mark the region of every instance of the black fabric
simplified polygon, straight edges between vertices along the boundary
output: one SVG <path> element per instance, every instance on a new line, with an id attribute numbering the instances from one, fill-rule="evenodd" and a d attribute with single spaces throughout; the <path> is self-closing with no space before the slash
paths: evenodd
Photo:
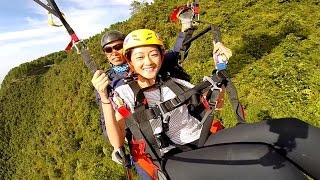
<path id="1" fill-rule="evenodd" d="M 191 80 L 191 76 L 178 64 L 169 61 L 167 56 L 169 56 L 166 53 L 164 61 L 159 71 L 159 74 L 163 76 L 168 76 L 184 80 L 190 82 Z"/>
<path id="2" fill-rule="evenodd" d="M 216 70 L 212 72 L 213 76 L 211 77 L 213 80 L 213 81 L 217 82 L 218 86 L 220 87 L 224 86 L 228 95 L 230 103 L 231 103 L 233 110 L 237 119 L 238 123 L 245 123 L 245 119 L 244 114 L 241 103 L 240 103 L 237 92 L 236 88 L 232 82 L 230 78 L 229 79 L 225 70 L 218 71 L 218 73 Z"/>
<path id="3" fill-rule="evenodd" d="M 179 63 L 180 64 L 184 61 L 188 54 L 190 46 L 191 46 L 191 42 L 186 43 L 188 40 L 192 38 L 193 33 L 195 29 L 194 28 L 190 28 L 188 29 L 184 32 L 183 32 L 185 37 L 182 43 L 182 46 L 180 50 L 180 54 Z"/>
<path id="4" fill-rule="evenodd" d="M 276 152 L 273 148 L 263 144 L 225 144 L 221 145 L 215 145 L 173 155 L 167 158 L 165 165 L 166 174 L 167 173 L 171 180 L 189 180 L 212 179 L 225 179 L 229 180 L 250 179 L 264 179 L 281 180 L 286 179 L 295 180 L 306 179 L 302 172 L 289 161 Z"/>
<path id="5" fill-rule="evenodd" d="M 245 123 L 245 119 L 244 114 L 242 107 L 238 98 L 237 91 L 231 80 L 229 78 L 225 81 L 227 81 L 227 85 L 226 83 L 225 87 L 228 94 L 229 100 L 231 104 L 236 117 L 238 122 L 241 123 Z"/>
<path id="6" fill-rule="evenodd" d="M 292 161 L 303 169 L 307 174 L 316 179 L 320 179 L 320 157 L 319 152 L 320 146 L 319 142 L 320 136 L 320 129 L 312 126 L 298 119 L 292 118 L 285 118 L 281 119 L 267 120 L 261 122 L 250 124 L 240 124 L 235 127 L 222 130 L 215 134 L 210 136 L 204 146 L 226 143 L 236 143 L 243 142 L 248 143 L 259 142 L 268 144 L 273 147 L 284 156 L 288 157 Z"/>

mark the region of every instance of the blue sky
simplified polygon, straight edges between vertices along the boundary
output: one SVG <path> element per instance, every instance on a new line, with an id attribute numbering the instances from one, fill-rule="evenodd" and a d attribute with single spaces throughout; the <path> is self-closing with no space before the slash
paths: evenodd
<path id="1" fill-rule="evenodd" d="M 47 12 L 32 0 L 1 0 L 0 4 L 0 59 L 1 63 L 0 68 L 0 83 L 9 71 L 9 70 L 25 62 L 31 61 L 39 57 L 64 49 L 70 40 L 70 38 L 64 27 L 50 27 L 47 23 Z M 124 20 L 130 17 L 130 0 L 54 0 L 65 15 L 69 24 L 73 27 L 79 38 L 85 39 L 102 31 L 111 24 Z M 151 0 L 146 1 L 151 3 Z M 46 2 L 45 0 L 41 2 Z"/>

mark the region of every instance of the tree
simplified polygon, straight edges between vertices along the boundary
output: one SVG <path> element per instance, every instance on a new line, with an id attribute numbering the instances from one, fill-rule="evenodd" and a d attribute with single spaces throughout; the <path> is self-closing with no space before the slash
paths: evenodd
<path id="1" fill-rule="evenodd" d="M 148 3 L 146 1 L 142 1 L 142 2 L 134 0 L 135 1 L 132 1 L 131 5 L 130 3 L 131 9 L 130 7 L 131 15 L 133 15 L 139 13 L 143 7 L 144 8 Z"/>

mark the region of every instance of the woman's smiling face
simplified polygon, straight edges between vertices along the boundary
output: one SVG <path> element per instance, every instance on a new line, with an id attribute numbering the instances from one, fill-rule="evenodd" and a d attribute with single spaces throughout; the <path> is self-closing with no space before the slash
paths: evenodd
<path id="1" fill-rule="evenodd" d="M 162 64 L 162 55 L 157 45 L 148 45 L 148 46 L 144 46 L 133 48 L 132 51 L 130 59 L 130 64 L 132 67 L 135 73 L 141 76 L 146 79 L 150 80 L 155 79 L 157 74 L 159 71 Z"/>

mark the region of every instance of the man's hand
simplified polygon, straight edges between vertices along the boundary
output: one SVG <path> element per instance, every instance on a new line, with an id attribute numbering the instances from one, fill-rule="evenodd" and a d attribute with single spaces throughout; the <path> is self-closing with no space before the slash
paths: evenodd
<path id="1" fill-rule="evenodd" d="M 105 73 L 101 70 L 97 70 L 94 74 L 92 79 L 91 81 L 93 85 L 99 94 L 101 98 L 108 98 L 108 93 L 107 89 L 110 82 L 110 81 Z"/>
<path id="2" fill-rule="evenodd" d="M 214 48 L 213 53 L 215 58 L 215 56 L 220 56 L 225 63 L 227 64 L 227 63 L 229 59 L 232 55 L 232 51 L 228 48 L 224 46 L 221 42 L 216 43 L 214 44 Z M 215 59 L 215 61 L 219 61 L 217 60 Z"/>
<path id="3" fill-rule="evenodd" d="M 179 19 L 182 26 L 181 28 L 181 32 L 185 32 L 184 31 L 191 28 L 192 27 L 192 23 L 193 17 L 194 16 L 193 11 L 189 8 L 187 9 L 181 9 L 181 12 L 179 12 L 178 19 Z"/>
<path id="4" fill-rule="evenodd" d="M 121 157 L 121 152 L 120 154 L 119 149 L 114 149 L 111 156 L 112 156 L 112 160 L 117 163 L 123 165 L 123 160 L 122 162 L 123 157 Z"/>

